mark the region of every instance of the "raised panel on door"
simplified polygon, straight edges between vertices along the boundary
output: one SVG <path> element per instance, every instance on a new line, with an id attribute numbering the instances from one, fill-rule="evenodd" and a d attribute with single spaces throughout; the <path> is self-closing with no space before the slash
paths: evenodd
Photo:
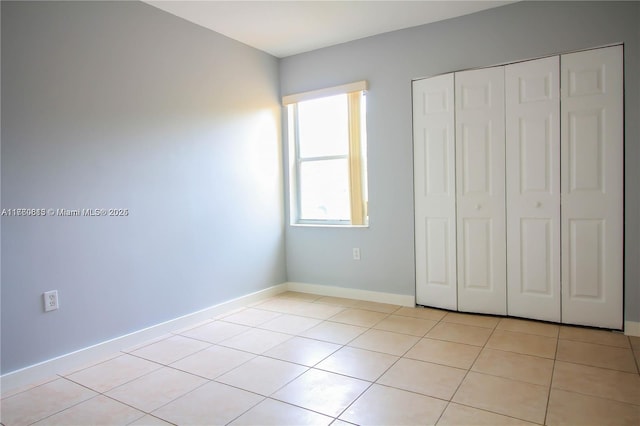
<path id="1" fill-rule="evenodd" d="M 508 298 L 508 315 L 560 322 L 561 300 L 560 261 L 560 143 L 559 56 L 507 65 L 505 69 L 506 133 L 506 187 L 507 211 L 507 278 Z"/>
<path id="2" fill-rule="evenodd" d="M 449 309 L 457 309 L 455 240 L 456 236 L 455 209 L 455 167 L 453 73 L 413 82 L 414 184 L 415 222 L 416 286 L 416 300 L 418 304 Z"/>
<path id="3" fill-rule="evenodd" d="M 623 324 L 623 54 L 622 45 L 561 55 L 562 181 L 562 322 L 567 323 L 621 329 Z"/>
<path id="4" fill-rule="evenodd" d="M 505 184 L 504 165 L 505 161 L 504 104 L 504 66 L 455 73 L 456 117 L 457 247 L 458 310 L 496 314 L 506 314 Z"/>

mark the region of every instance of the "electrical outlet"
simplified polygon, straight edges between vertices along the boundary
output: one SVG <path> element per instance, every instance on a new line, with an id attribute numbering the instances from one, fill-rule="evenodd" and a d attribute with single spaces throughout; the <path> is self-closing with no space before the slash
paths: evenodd
<path id="1" fill-rule="evenodd" d="M 352 251 L 353 256 L 353 260 L 360 260 L 361 258 L 360 253 L 360 249 L 358 248 L 353 248 Z"/>
<path id="2" fill-rule="evenodd" d="M 59 292 L 57 290 L 49 291 L 43 294 L 44 302 L 44 306 L 45 312 L 46 312 L 59 309 L 59 302 L 58 293 Z"/>

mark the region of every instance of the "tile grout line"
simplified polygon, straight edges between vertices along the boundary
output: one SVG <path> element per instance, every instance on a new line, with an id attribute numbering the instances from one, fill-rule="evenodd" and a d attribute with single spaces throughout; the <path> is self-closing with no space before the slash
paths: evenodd
<path id="1" fill-rule="evenodd" d="M 547 419 L 549 415 L 549 411 L 551 398 L 551 393 L 553 386 L 553 382 L 555 374 L 556 363 L 560 342 L 560 335 L 561 329 L 558 330 L 558 335 L 556 339 L 556 349 L 554 353 L 553 362 L 552 372 L 551 377 L 549 384 L 549 388 L 547 394 L 547 400 L 544 419 L 543 421 L 543 425 L 547 425 Z"/>

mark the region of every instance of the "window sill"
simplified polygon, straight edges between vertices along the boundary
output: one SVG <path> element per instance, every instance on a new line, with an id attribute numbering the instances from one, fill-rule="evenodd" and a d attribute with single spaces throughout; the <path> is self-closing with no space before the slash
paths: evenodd
<path id="1" fill-rule="evenodd" d="M 306 227 L 314 228 L 369 228 L 369 225 L 362 225 L 340 224 L 334 224 L 312 223 L 290 223 L 289 226 L 294 227 L 308 228 Z"/>

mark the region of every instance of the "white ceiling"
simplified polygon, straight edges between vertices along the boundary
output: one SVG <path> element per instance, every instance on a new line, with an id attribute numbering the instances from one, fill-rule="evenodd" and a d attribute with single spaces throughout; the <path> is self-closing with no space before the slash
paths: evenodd
<path id="1" fill-rule="evenodd" d="M 456 17 L 507 4 L 514 1 L 465 1 L 459 0 L 437 1 L 239 1 L 146 0 L 147 3 L 192 22 L 264 51 L 278 57 L 283 57 L 378 34 Z"/>

